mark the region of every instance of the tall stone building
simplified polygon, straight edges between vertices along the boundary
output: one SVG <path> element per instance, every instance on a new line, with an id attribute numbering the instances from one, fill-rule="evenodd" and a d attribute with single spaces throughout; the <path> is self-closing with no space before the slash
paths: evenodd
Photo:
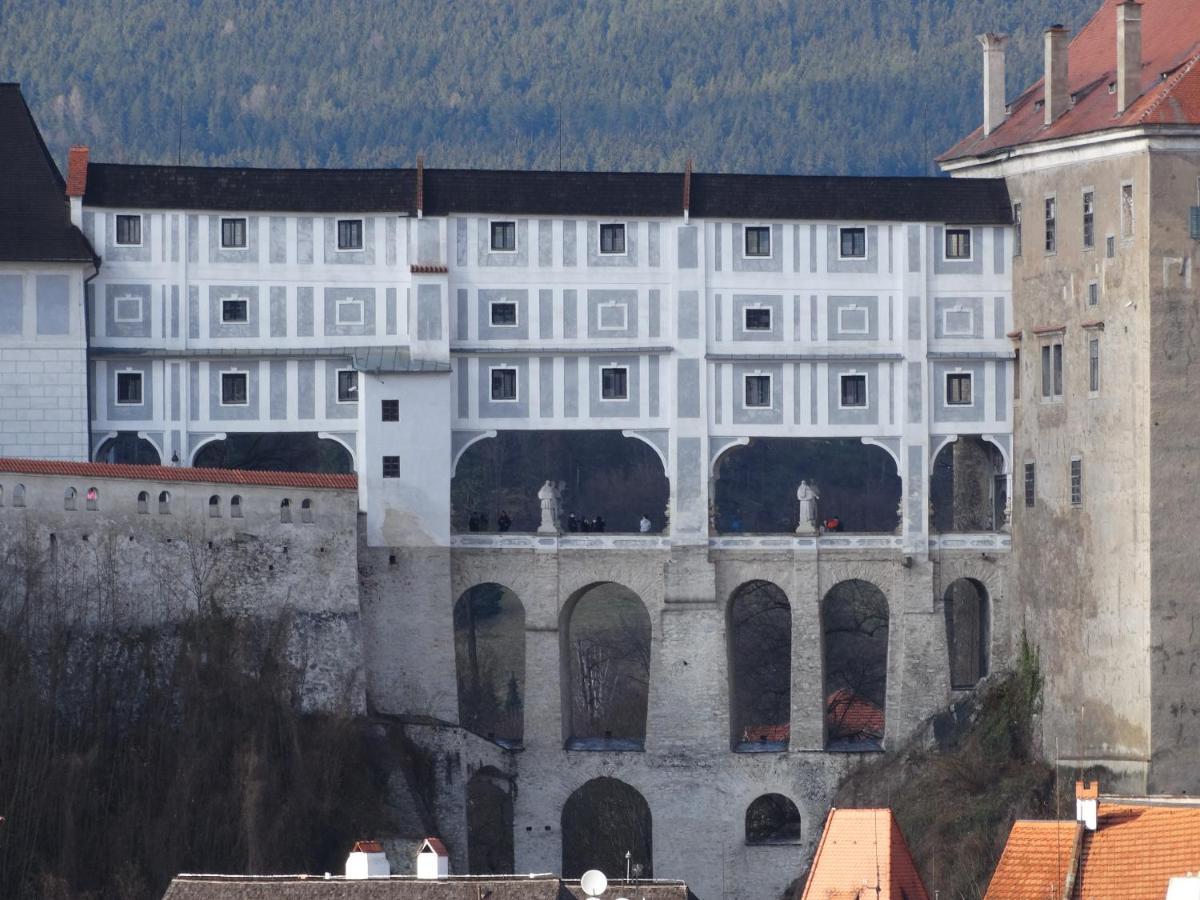
<path id="1" fill-rule="evenodd" d="M 984 50 L 984 124 L 940 158 L 943 169 L 956 176 L 1006 178 L 1017 223 L 1014 266 L 1015 428 L 1014 593 L 1023 603 L 1011 619 L 1038 644 L 1047 677 L 1043 751 L 1066 766 L 1106 766 L 1132 790 L 1187 793 L 1200 789 L 1200 660 L 1197 535 L 1200 531 L 1200 394 L 1196 392 L 1198 299 L 1194 268 L 1200 232 L 1200 4 L 1187 0 L 1107 1 L 1076 36 L 1058 24 L 1045 31 L 1045 76 L 1006 105 L 1004 87 L 1004 35 L 980 35 Z"/>

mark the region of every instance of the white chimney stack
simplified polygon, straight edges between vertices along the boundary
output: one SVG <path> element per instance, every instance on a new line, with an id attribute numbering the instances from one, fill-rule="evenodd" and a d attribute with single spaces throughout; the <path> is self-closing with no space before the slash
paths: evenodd
<path id="1" fill-rule="evenodd" d="M 437 837 L 428 837 L 422 842 L 417 857 L 416 875 L 418 879 L 432 880 L 447 878 L 449 874 L 449 857 L 447 849 Z"/>
<path id="2" fill-rule="evenodd" d="M 1076 821 L 1083 823 L 1086 829 L 1094 832 L 1097 828 L 1098 802 L 1099 794 L 1097 781 L 1093 781 L 1085 787 L 1084 781 L 1076 781 Z"/>
<path id="3" fill-rule="evenodd" d="M 1117 5 L 1117 114 L 1125 112 L 1141 94 L 1142 45 L 1142 8 L 1140 3 L 1129 0 Z"/>
<path id="4" fill-rule="evenodd" d="M 354 845 L 346 861 L 345 874 L 346 879 L 361 880 L 372 878 L 386 878 L 390 876 L 390 866 L 381 844 L 375 841 L 358 841 Z"/>
<path id="5" fill-rule="evenodd" d="M 1070 100 L 1068 77 L 1069 73 L 1068 56 L 1069 33 L 1062 25 L 1056 24 L 1045 30 L 1044 77 L 1044 122 L 1047 126 L 1052 124 L 1067 110 Z"/>
<path id="6" fill-rule="evenodd" d="M 987 33 L 976 36 L 984 51 L 983 99 L 984 103 L 983 130 L 985 136 L 989 135 L 1004 121 L 1006 114 L 1006 53 L 1005 49 L 1008 39 L 1006 35 L 995 33 Z"/>

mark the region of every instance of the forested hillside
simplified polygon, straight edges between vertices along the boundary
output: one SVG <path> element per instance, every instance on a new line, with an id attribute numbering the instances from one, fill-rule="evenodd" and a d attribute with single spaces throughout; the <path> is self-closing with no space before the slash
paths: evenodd
<path id="1" fill-rule="evenodd" d="M 972 35 L 989 29 L 1011 33 L 1009 98 L 1039 74 L 1042 27 L 1060 21 L 1076 31 L 1099 5 L 1099 0 L 631 0 L 414 0 L 321 4 L 292 0 L 253 3 L 242 0 L 7 0 L 0 5 L 0 80 L 19 80 L 58 159 L 71 142 L 87 143 L 102 160 L 302 166 L 407 165 L 421 152 L 436 166 L 680 169 L 689 156 L 702 171 L 889 174 L 930 172 L 930 160 L 980 120 L 980 50 Z"/>

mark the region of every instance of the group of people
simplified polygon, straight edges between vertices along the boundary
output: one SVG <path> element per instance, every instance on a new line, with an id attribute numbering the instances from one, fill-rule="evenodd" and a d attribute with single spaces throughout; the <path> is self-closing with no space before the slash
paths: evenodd
<path id="1" fill-rule="evenodd" d="M 485 513 L 472 512 L 468 519 L 468 530 L 472 532 L 480 532 L 489 530 L 488 526 L 489 516 Z M 497 518 L 497 530 L 500 532 L 508 532 L 512 525 L 512 519 L 506 510 L 501 510 Z"/>
<path id="2" fill-rule="evenodd" d="M 572 533 L 581 532 L 585 533 L 598 532 L 604 532 L 606 528 L 606 523 L 602 515 L 598 515 L 593 518 L 579 518 L 575 512 L 568 515 L 566 523 L 567 531 Z"/>

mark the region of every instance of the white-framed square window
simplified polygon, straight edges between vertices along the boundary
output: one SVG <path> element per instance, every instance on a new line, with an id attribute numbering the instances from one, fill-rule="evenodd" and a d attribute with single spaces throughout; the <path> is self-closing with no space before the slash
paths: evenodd
<path id="1" fill-rule="evenodd" d="M 968 228 L 946 228 L 944 236 L 944 259 L 948 261 L 969 261 L 973 260 L 972 231 Z"/>
<path id="2" fill-rule="evenodd" d="M 509 220 L 491 220 L 489 224 L 489 248 L 491 252 L 502 253 L 515 253 L 517 249 L 517 226 L 515 221 Z"/>
<path id="3" fill-rule="evenodd" d="M 856 227 L 839 227 L 839 260 L 865 259 L 867 255 L 867 235 L 865 227 L 854 226 Z"/>
<path id="4" fill-rule="evenodd" d="M 491 327 L 515 327 L 519 326 L 518 315 L 518 305 L 515 301 L 505 300 L 494 300 L 489 302 L 489 319 Z"/>
<path id="5" fill-rule="evenodd" d="M 601 255 L 626 255 L 626 223 L 600 223 L 599 228 L 599 245 L 598 250 Z"/>
<path id="6" fill-rule="evenodd" d="M 245 249 L 247 245 L 247 219 L 243 217 L 221 217 L 220 222 L 220 244 L 222 249 Z"/>
<path id="7" fill-rule="evenodd" d="M 116 372 L 115 381 L 115 404 L 119 406 L 138 406 L 143 405 L 143 373 L 139 371 L 128 370 Z"/>
<path id="8" fill-rule="evenodd" d="M 770 226 L 762 225 L 745 225 L 744 230 L 744 241 L 743 245 L 745 258 L 772 258 L 771 231 Z"/>
<path id="9" fill-rule="evenodd" d="M 628 329 L 628 306 L 625 302 L 613 301 L 605 301 L 597 304 L 597 330 L 604 331 L 622 331 Z"/>
<path id="10" fill-rule="evenodd" d="M 837 328 L 839 334 L 868 335 L 870 331 L 869 322 L 869 310 L 865 307 L 852 304 L 837 308 Z"/>
<path id="11" fill-rule="evenodd" d="M 517 402 L 519 398 L 518 371 L 515 367 L 507 366 L 489 366 L 490 398 L 492 402 Z"/>
<path id="12" fill-rule="evenodd" d="M 363 325 L 365 321 L 365 305 L 362 299 L 348 297 L 335 300 L 335 325 Z"/>
<path id="13" fill-rule="evenodd" d="M 142 297 L 135 295 L 121 295 L 114 298 L 113 320 L 118 323 L 142 323 L 144 314 Z"/>
<path id="14" fill-rule="evenodd" d="M 336 224 L 337 250 L 344 252 L 362 251 L 364 247 L 363 231 L 364 232 L 363 219 L 339 219 Z"/>
<path id="15" fill-rule="evenodd" d="M 355 403 L 358 399 L 358 372 L 353 369 L 340 369 L 336 371 L 337 385 L 337 403 Z"/>
<path id="16" fill-rule="evenodd" d="M 138 214 L 118 214 L 115 218 L 115 230 L 114 241 L 117 246 L 132 246 L 137 247 L 142 245 L 142 216 Z"/>
<path id="17" fill-rule="evenodd" d="M 945 402 L 947 406 L 973 406 L 973 374 L 969 372 L 956 372 L 945 373 Z"/>
<path id="18" fill-rule="evenodd" d="M 745 409 L 771 409 L 773 405 L 773 376 L 769 373 L 754 372 L 743 375 L 743 404 Z"/>
<path id="19" fill-rule="evenodd" d="M 964 336 L 969 337 L 974 335 L 974 311 L 959 304 L 943 310 L 942 332 L 945 337 L 959 337 Z"/>
<path id="20" fill-rule="evenodd" d="M 749 305 L 743 308 L 743 331 L 771 331 L 773 327 L 773 310 L 771 306 L 755 305 Z"/>
<path id="21" fill-rule="evenodd" d="M 867 408 L 869 403 L 867 374 L 852 372 L 839 374 L 839 409 L 858 409 Z"/>
<path id="22" fill-rule="evenodd" d="M 601 389 L 600 399 L 606 401 L 624 401 L 629 399 L 628 382 L 628 366 L 611 365 L 603 366 L 600 371 Z"/>
<path id="23" fill-rule="evenodd" d="M 220 405 L 225 406 L 249 406 L 248 389 L 248 372 L 244 371 L 231 370 L 220 373 Z"/>
<path id="24" fill-rule="evenodd" d="M 248 320 L 248 309 L 249 299 L 245 297 L 236 296 L 221 298 L 221 324 L 246 324 Z"/>

